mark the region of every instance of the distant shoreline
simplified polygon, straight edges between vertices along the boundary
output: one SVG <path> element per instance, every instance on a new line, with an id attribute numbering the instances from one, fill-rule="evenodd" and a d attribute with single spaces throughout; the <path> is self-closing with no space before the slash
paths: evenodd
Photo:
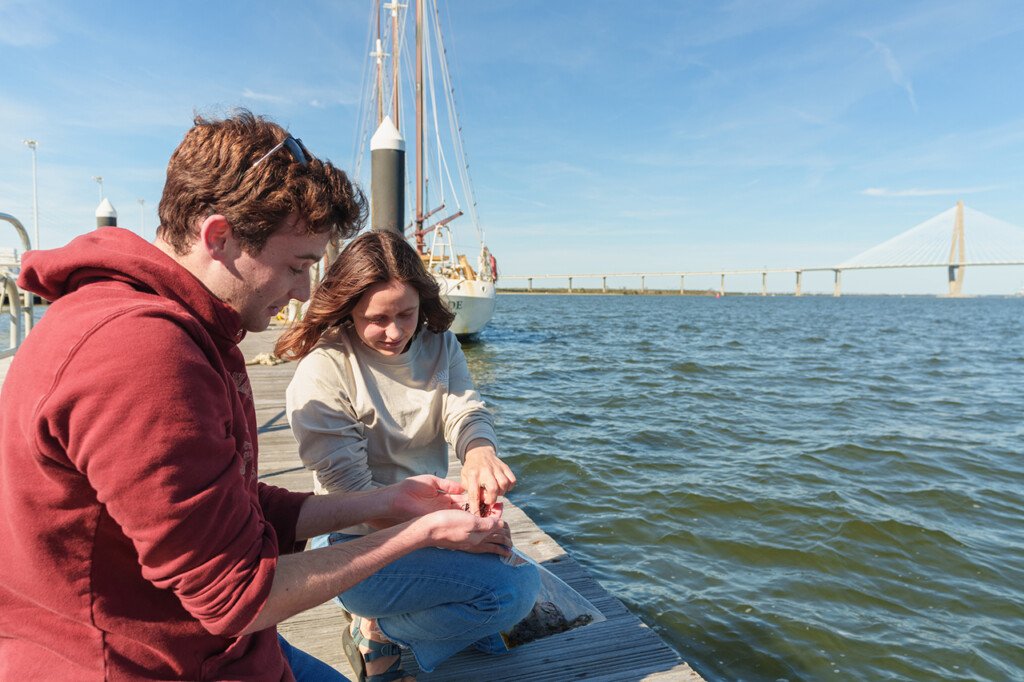
<path id="1" fill-rule="evenodd" d="M 720 296 L 717 290 L 686 290 L 682 295 L 678 289 L 625 289 L 573 288 L 571 292 L 566 288 L 545 288 L 535 287 L 531 290 L 524 288 L 495 288 L 498 295 L 559 295 L 614 296 L 630 295 L 639 296 L 662 296 L 713 297 Z M 839 298 L 857 297 L 861 298 L 874 297 L 897 298 L 950 298 L 944 294 L 896 293 L 844 293 Z M 791 292 L 769 292 L 763 296 L 760 292 L 747 292 L 727 291 L 719 297 L 760 297 L 769 298 L 774 297 L 795 298 L 795 294 Z M 1021 298 L 1016 294 L 980 294 L 959 296 L 960 299 L 984 298 Z M 835 298 L 831 292 L 804 292 L 799 298 L 823 297 L 828 298 Z"/>

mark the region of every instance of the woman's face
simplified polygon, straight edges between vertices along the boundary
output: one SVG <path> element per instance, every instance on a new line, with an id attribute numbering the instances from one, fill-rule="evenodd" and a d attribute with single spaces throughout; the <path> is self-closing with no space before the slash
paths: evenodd
<path id="1" fill-rule="evenodd" d="M 402 353 L 415 333 L 419 316 L 419 294 L 413 287 L 403 282 L 391 280 L 371 286 L 359 300 L 352 313 L 354 328 L 359 339 L 367 346 L 383 355 L 392 356 Z"/>

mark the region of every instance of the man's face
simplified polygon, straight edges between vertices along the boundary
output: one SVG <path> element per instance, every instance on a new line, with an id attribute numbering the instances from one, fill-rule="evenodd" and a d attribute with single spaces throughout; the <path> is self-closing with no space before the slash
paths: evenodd
<path id="1" fill-rule="evenodd" d="M 267 241 L 260 253 L 252 255 L 240 250 L 230 269 L 230 282 L 221 298 L 241 315 L 243 328 L 256 333 L 265 330 L 273 316 L 292 299 L 307 300 L 310 294 L 310 267 L 321 259 L 329 240 L 329 233 L 308 234 L 304 222 L 294 216 L 286 220 L 282 225 Z"/>

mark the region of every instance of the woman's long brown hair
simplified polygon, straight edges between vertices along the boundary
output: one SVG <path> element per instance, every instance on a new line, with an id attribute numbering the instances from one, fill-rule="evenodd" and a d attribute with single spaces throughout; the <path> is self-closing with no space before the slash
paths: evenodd
<path id="1" fill-rule="evenodd" d="M 275 354 L 282 358 L 298 360 L 310 353 L 326 331 L 350 321 L 352 311 L 369 288 L 379 283 L 395 280 L 412 286 L 419 294 L 420 307 L 417 331 L 424 326 L 435 332 L 442 332 L 448 329 L 455 317 L 442 300 L 438 283 L 426 270 L 418 253 L 403 237 L 394 233 L 371 231 L 361 235 L 348 244 L 328 270 L 325 277 L 312 294 L 309 306 L 303 318 L 281 336 L 275 347 Z"/>

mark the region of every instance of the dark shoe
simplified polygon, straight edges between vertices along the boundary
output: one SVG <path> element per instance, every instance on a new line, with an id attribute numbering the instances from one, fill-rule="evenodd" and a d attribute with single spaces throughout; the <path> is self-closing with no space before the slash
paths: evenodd
<path id="1" fill-rule="evenodd" d="M 392 682 L 402 679 L 408 675 L 401 667 L 401 651 L 398 645 L 392 642 L 383 642 L 366 638 L 361 631 L 362 618 L 353 614 L 352 626 L 343 630 L 343 649 L 353 671 L 357 676 L 358 682 Z M 367 676 L 365 662 L 388 656 L 397 656 L 395 660 L 387 670 L 378 674 Z M 361 651 L 360 647 L 368 648 L 368 652 Z"/>

